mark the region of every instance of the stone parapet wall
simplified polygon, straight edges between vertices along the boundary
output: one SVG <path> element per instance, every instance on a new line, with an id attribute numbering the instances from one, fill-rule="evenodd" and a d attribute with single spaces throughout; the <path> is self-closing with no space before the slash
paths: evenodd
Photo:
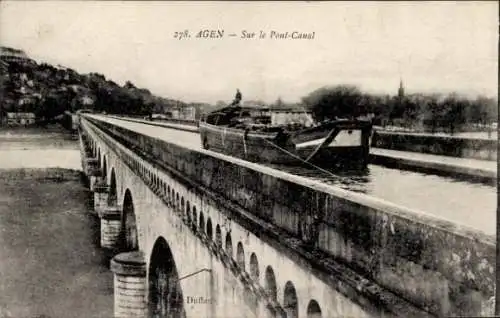
<path id="1" fill-rule="evenodd" d="M 189 149 L 91 119 L 93 123 L 113 136 L 125 142 L 137 152 L 149 155 L 173 168 L 190 179 L 210 189 L 255 215 L 288 231 L 305 244 L 328 253 L 373 281 L 435 315 L 442 316 L 492 314 L 491 308 L 487 308 L 490 299 L 494 296 L 495 276 L 495 239 L 485 234 L 365 195 L 351 192 L 248 162 L 202 150 Z"/>
<path id="2" fill-rule="evenodd" d="M 395 150 L 426 153 L 440 155 L 493 161 L 497 160 L 497 145 L 498 143 L 496 139 L 483 139 L 467 138 L 448 136 L 450 137 L 419 134 L 374 131 L 371 146 L 375 147 Z"/>

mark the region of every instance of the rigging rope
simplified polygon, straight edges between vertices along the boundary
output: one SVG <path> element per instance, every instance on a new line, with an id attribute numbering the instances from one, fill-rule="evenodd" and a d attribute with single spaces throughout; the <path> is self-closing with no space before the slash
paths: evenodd
<path id="1" fill-rule="evenodd" d="M 259 137 L 262 139 L 273 146 L 298 160 L 311 166 L 312 167 L 321 171 L 328 174 L 329 175 L 334 177 L 339 178 L 339 176 L 334 174 L 333 173 L 318 166 L 311 163 L 292 153 L 281 147 L 262 137 Z"/>

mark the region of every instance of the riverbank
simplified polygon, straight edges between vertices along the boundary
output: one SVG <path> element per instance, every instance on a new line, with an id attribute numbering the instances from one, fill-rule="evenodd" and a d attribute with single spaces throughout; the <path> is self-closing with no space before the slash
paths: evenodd
<path id="1" fill-rule="evenodd" d="M 112 274 L 108 269 L 106 256 L 98 247 L 99 228 L 97 220 L 89 214 L 89 192 L 82 184 L 80 171 L 55 168 L 57 169 L 0 169 L 0 317 L 16 318 L 33 317 L 67 318 L 74 317 L 102 318 L 113 317 L 113 285 Z"/>

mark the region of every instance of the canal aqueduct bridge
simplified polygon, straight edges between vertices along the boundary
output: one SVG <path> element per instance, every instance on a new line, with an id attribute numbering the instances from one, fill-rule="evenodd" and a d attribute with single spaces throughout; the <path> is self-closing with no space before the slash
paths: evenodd
<path id="1" fill-rule="evenodd" d="M 200 149 L 184 147 L 113 124 L 104 116 L 86 115 L 81 116 L 79 131 L 83 168 L 94 196 L 94 213 L 100 217 L 101 246 L 114 254 L 109 267 L 114 273 L 114 313 L 118 317 L 410 317 L 492 314 L 491 300 L 494 296 L 495 243 L 492 237 L 362 194 L 354 193 L 270 168 Z"/>

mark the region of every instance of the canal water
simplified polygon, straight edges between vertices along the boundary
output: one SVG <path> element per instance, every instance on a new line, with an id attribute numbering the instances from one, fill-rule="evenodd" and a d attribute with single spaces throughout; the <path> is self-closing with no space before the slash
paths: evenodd
<path id="1" fill-rule="evenodd" d="M 106 256 L 98 247 L 98 222 L 89 212 L 89 194 L 81 181 L 80 168 L 80 154 L 77 141 L 57 126 L 44 129 L 0 130 L 0 318 L 66 318 L 70 317 L 107 318 L 113 316 L 113 285 L 112 274 L 108 268 Z"/>
<path id="2" fill-rule="evenodd" d="M 351 191 L 367 194 L 401 206 L 410 208 L 421 213 L 431 215 L 479 230 L 489 235 L 496 235 L 496 187 L 478 182 L 472 182 L 425 173 L 395 169 L 371 164 L 365 171 L 332 171 L 331 174 L 310 168 L 299 168 L 279 167 L 279 169 L 310 178 Z"/>

